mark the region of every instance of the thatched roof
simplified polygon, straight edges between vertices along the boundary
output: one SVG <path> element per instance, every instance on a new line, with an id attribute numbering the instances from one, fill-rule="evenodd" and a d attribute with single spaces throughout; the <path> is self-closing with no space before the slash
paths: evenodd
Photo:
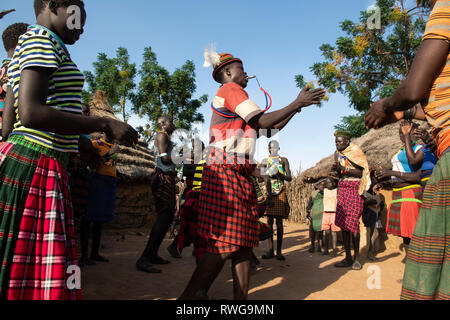
<path id="1" fill-rule="evenodd" d="M 394 123 L 377 130 L 370 130 L 367 134 L 352 141 L 359 146 L 365 153 L 371 170 L 380 167 L 387 169 L 392 169 L 391 159 L 399 149 L 402 143 L 399 138 L 399 123 Z M 307 183 L 316 181 L 329 175 L 334 159 L 334 155 L 330 155 L 329 157 L 323 159 L 313 167 L 301 173 L 298 179 Z M 417 121 L 420 125 L 421 128 L 428 128 L 427 122 Z"/>
<path id="2" fill-rule="evenodd" d="M 148 149 L 148 144 L 140 139 L 139 142 L 135 147 L 128 147 L 121 145 L 119 145 L 118 153 L 117 168 L 119 179 L 123 181 L 127 181 L 149 180 L 155 168 L 155 162 L 154 155 L 150 149 Z M 114 115 L 112 108 L 108 105 L 105 91 L 97 91 L 89 104 L 91 109 L 91 115 L 96 116 L 114 118 L 112 119 L 121 120 Z M 101 133 L 94 133 L 90 135 L 92 139 L 96 139 L 104 135 Z"/>

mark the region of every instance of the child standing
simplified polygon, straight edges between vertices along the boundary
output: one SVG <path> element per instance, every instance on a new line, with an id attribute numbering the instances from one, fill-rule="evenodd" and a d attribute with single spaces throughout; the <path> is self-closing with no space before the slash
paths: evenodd
<path id="1" fill-rule="evenodd" d="M 322 229 L 325 233 L 324 242 L 324 250 L 323 254 L 325 255 L 329 254 L 328 247 L 329 249 L 329 238 L 331 232 L 332 239 L 333 257 L 337 257 L 337 250 L 336 246 L 337 242 L 337 234 L 341 229 L 335 225 L 335 218 L 337 202 L 337 181 L 331 177 L 329 177 L 325 180 L 324 197 L 324 208 L 322 224 Z"/>
<path id="2" fill-rule="evenodd" d="M 310 232 L 311 246 L 309 250 L 310 253 L 314 253 L 316 249 L 315 242 L 317 239 L 317 251 L 320 252 L 322 251 L 322 244 L 323 238 L 322 225 L 324 204 L 324 180 L 320 181 L 313 185 L 318 191 L 315 196 L 310 198 L 307 208 L 307 217 L 310 221 Z"/>
<path id="3" fill-rule="evenodd" d="M 110 222 L 114 219 L 115 213 L 115 204 L 117 180 L 116 169 L 116 162 L 117 156 L 114 151 L 116 149 L 115 145 L 102 138 L 96 140 L 92 140 L 93 147 L 97 149 L 99 154 L 103 159 L 104 163 L 97 168 L 90 176 L 88 197 L 86 213 L 82 220 L 81 233 L 81 250 L 80 265 L 96 263 L 93 261 L 108 262 L 109 260 L 99 254 L 102 224 Z M 90 258 L 88 260 L 88 241 L 91 222 L 93 223 L 93 240 Z"/>

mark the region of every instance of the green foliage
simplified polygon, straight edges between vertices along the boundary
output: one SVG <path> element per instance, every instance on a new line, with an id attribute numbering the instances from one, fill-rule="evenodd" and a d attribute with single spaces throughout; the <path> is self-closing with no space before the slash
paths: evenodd
<path id="1" fill-rule="evenodd" d="M 353 137 L 359 137 L 367 133 L 367 130 L 364 125 L 364 113 L 360 113 L 356 115 L 346 116 L 345 116 L 341 118 L 341 123 L 333 127 L 337 130 L 343 130 L 347 131 L 351 133 Z"/>
<path id="2" fill-rule="evenodd" d="M 117 49 L 115 58 L 108 58 L 106 54 L 102 53 L 98 53 L 97 61 L 93 63 L 94 69 L 94 74 L 88 71 L 84 72 L 86 81 L 89 85 L 89 91 L 83 93 L 83 102 L 87 103 L 97 90 L 102 90 L 106 92 L 109 106 L 113 107 L 114 113 L 121 113 L 124 121 L 127 122 L 130 116 L 126 109 L 127 103 L 130 99 L 135 88 L 136 65 L 129 62 L 129 55 L 127 49 L 121 47 Z"/>
<path id="3" fill-rule="evenodd" d="M 121 47 L 117 51 L 116 58 L 109 58 L 103 53 L 98 54 L 97 61 L 93 63 L 94 73 L 88 71 L 84 72 L 86 81 L 89 85 L 89 91 L 82 91 L 83 103 L 88 103 L 97 90 L 102 90 L 106 92 L 108 103 L 113 109 L 115 113 L 121 113 L 125 123 L 131 115 L 127 111 L 127 102 L 131 102 L 133 112 L 147 119 L 148 123 L 135 129 L 148 141 L 154 137 L 157 119 L 163 115 L 173 116 L 175 127 L 190 130 L 194 122 L 198 121 L 203 122 L 205 117 L 197 110 L 207 101 L 208 97 L 204 95 L 197 99 L 191 98 L 196 91 L 195 66 L 193 62 L 189 60 L 171 74 L 163 67 L 159 65 L 155 54 L 150 47 L 145 48 L 143 56 L 144 60 L 139 72 L 134 63 L 130 63 L 127 49 Z M 141 77 L 138 86 L 135 80 L 137 74 Z"/>
<path id="4" fill-rule="evenodd" d="M 197 112 L 201 105 L 207 102 L 208 96 L 204 95 L 197 99 L 192 98 L 196 90 L 195 75 L 195 66 L 193 62 L 189 60 L 183 65 L 171 74 L 163 67 L 159 65 L 155 54 L 150 47 L 144 48 L 143 63 L 139 72 L 141 79 L 137 92 L 132 95 L 133 110 L 141 117 L 146 117 L 151 125 L 145 128 L 139 128 L 142 134 L 148 138 L 152 137 L 152 131 L 156 126 L 156 122 L 159 117 L 163 115 L 169 115 L 174 119 L 174 123 L 177 128 L 192 129 L 192 124 L 197 121 L 204 122 L 203 114 Z"/>
<path id="5" fill-rule="evenodd" d="M 426 22 L 425 17 L 430 10 L 419 6 L 412 8 L 405 8 L 405 0 L 377 0 L 376 4 L 380 8 L 381 18 L 381 29 L 369 30 L 367 22 L 373 13 L 362 11 L 358 23 L 346 19 L 339 24 L 345 35 L 338 38 L 334 45 L 324 44 L 320 47 L 324 61 L 313 64 L 310 69 L 322 86 L 331 93 L 340 92 L 349 98 L 350 106 L 360 113 L 355 116 L 342 118 L 343 122 L 337 126 L 353 128 L 354 132 L 362 133 L 366 130 L 360 130 L 363 126 L 363 113 L 369 109 L 371 102 L 391 94 L 409 71 L 417 49 L 420 45 Z M 297 84 L 299 79 L 303 81 L 303 76 L 299 75 L 295 79 Z M 361 121 L 360 125 L 354 122 Z"/>

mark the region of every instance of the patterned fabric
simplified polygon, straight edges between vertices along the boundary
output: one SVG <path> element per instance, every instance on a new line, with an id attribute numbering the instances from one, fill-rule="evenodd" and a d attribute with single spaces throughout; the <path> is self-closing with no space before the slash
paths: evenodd
<path id="1" fill-rule="evenodd" d="M 14 127 L 13 134 L 26 136 L 28 140 L 54 150 L 65 152 L 78 152 L 78 145 L 79 135 L 65 135 L 42 131 L 24 127 L 20 122 L 18 108 L 19 85 L 22 71 L 27 68 L 36 67 L 47 68 L 53 71 L 49 79 L 48 90 L 47 105 L 61 111 L 77 114 L 81 114 L 82 110 L 81 103 L 81 94 L 84 82 L 84 77 L 70 57 L 66 47 L 61 39 L 55 34 L 49 30 L 41 26 L 30 26 L 26 33 L 20 37 L 8 71 L 8 77 L 15 96 L 15 101 L 14 105 L 16 110 L 17 121 Z"/>
<path id="2" fill-rule="evenodd" d="M 256 191 L 257 197 L 257 204 L 265 206 L 267 200 L 267 196 L 264 190 L 262 189 L 260 184 L 255 176 L 251 176 L 251 179 L 254 185 Z"/>
<path id="3" fill-rule="evenodd" d="M 386 230 L 387 233 L 403 237 L 411 238 L 419 213 L 419 210 L 422 203 L 422 187 L 419 185 L 412 185 L 410 186 L 398 189 L 393 189 L 391 205 L 388 210 L 388 214 Z"/>
<path id="4" fill-rule="evenodd" d="M 225 242 L 224 242 L 217 240 L 212 239 L 208 239 L 207 253 L 208 252 L 214 254 L 221 254 L 232 253 L 238 251 L 240 248 L 240 246 Z"/>
<path id="5" fill-rule="evenodd" d="M 4 59 L 2 63 L 0 71 L 0 112 L 3 112 L 4 106 L 4 102 L 6 95 L 8 80 L 7 72 L 9 63 L 10 63 L 11 59 Z"/>
<path id="6" fill-rule="evenodd" d="M 403 146 L 391 160 L 392 165 L 392 171 L 402 172 L 405 173 L 409 173 L 414 172 L 420 169 L 420 165 L 412 166 L 410 165 L 406 153 L 405 147 Z M 413 152 L 416 153 L 421 149 L 422 149 L 423 145 L 416 142 L 412 145 Z M 401 180 L 397 177 L 393 176 L 391 180 L 397 181 Z"/>
<path id="7" fill-rule="evenodd" d="M 433 135 L 438 144 L 438 157 L 450 146 L 450 60 L 450 53 L 449 51 L 446 64 L 439 74 L 435 79 L 429 95 L 428 103 L 423 107 L 428 121 L 433 128 Z M 427 23 L 423 40 L 430 39 L 438 39 L 446 41 L 450 41 L 450 2 L 445 0 L 438 0 L 434 7 Z"/>
<path id="8" fill-rule="evenodd" d="M 190 246 L 192 243 L 194 246 L 194 255 L 197 261 L 201 259 L 206 252 L 207 244 L 207 238 L 203 237 L 199 235 L 197 230 L 198 218 L 198 208 L 200 192 L 196 191 L 189 190 L 185 196 L 185 203 L 181 206 L 179 216 L 181 222 L 180 225 L 180 229 L 176 239 L 177 247 L 180 253 L 182 252 L 184 248 Z"/>
<path id="9" fill-rule="evenodd" d="M 234 153 L 248 155 L 253 155 L 257 136 L 256 132 L 257 128 L 252 128 L 248 123 L 251 119 L 262 112 L 256 104 L 250 100 L 245 90 L 238 83 L 230 82 L 220 87 L 213 101 L 214 107 L 220 111 L 226 112 L 230 111 L 239 115 L 239 118 L 229 118 L 213 113 L 211 120 L 210 135 L 210 146 L 223 150 L 229 153 Z"/>
<path id="10" fill-rule="evenodd" d="M 281 157 L 280 156 L 272 157 L 269 156 L 267 159 L 267 167 L 270 175 L 277 174 L 275 173 L 280 173 L 284 175 L 286 175 L 286 173 L 284 169 L 283 164 L 281 161 Z M 274 179 L 270 178 L 272 193 L 272 195 L 276 195 L 280 193 L 284 185 L 284 180 L 280 179 Z M 276 172 L 271 172 L 271 170 L 276 170 Z M 270 169 L 273 168 L 275 169 Z"/>
<path id="11" fill-rule="evenodd" d="M 258 219 L 256 190 L 250 176 L 256 166 L 249 163 L 249 159 L 239 159 L 221 151 L 213 148 L 208 152 L 207 161 L 203 169 L 202 188 L 199 207 L 199 233 L 213 240 L 238 246 L 251 247 L 258 247 Z M 217 163 L 228 163 L 226 164 L 215 164 Z"/>
<path id="12" fill-rule="evenodd" d="M 450 151 L 441 156 L 426 187 L 423 196 L 423 202 L 409 247 L 403 281 L 403 286 L 401 296 L 402 299 L 422 299 L 426 300 L 437 299 L 450 299 Z"/>
<path id="13" fill-rule="evenodd" d="M 156 167 L 151 179 L 151 184 L 152 192 L 155 198 L 155 206 L 157 215 L 165 214 L 168 212 L 175 212 L 176 200 L 176 191 L 175 174 L 166 174 L 160 169 Z"/>
<path id="14" fill-rule="evenodd" d="M 354 143 L 350 143 L 350 145 L 346 149 L 341 152 L 337 152 L 339 159 L 340 163 L 345 167 L 349 166 L 350 168 L 354 168 L 353 163 L 364 169 L 363 170 L 362 177 L 360 181 L 358 193 L 361 195 L 370 188 L 371 183 L 369 166 L 365 155 L 361 148 Z"/>
<path id="15" fill-rule="evenodd" d="M 201 185 L 203 169 L 203 165 L 204 165 L 206 161 L 202 159 L 196 167 L 195 170 L 192 186 L 192 190 L 196 191 L 200 191 L 201 189 Z"/>
<path id="16" fill-rule="evenodd" d="M 268 224 L 261 221 L 258 221 L 258 237 L 259 241 L 263 241 L 268 239 L 272 237 L 273 236 L 273 232 L 272 227 Z"/>
<path id="17" fill-rule="evenodd" d="M 103 139 L 99 139 L 97 140 L 92 140 L 93 147 L 97 149 L 100 156 L 104 158 L 105 162 L 96 169 L 96 172 L 100 175 L 110 176 L 115 178 L 117 176 L 116 171 L 116 163 L 117 155 L 110 152 L 114 145 L 114 144 L 109 143 Z"/>
<path id="18" fill-rule="evenodd" d="M 70 187 L 72 198 L 72 203 L 75 216 L 82 216 L 86 213 L 87 202 L 89 191 L 89 185 L 90 173 L 87 168 L 75 168 L 70 171 Z"/>
<path id="19" fill-rule="evenodd" d="M 223 53 L 219 54 L 219 60 L 217 64 L 212 66 L 215 68 L 212 75 L 214 79 L 218 71 L 223 67 L 228 64 L 232 62 L 243 62 L 238 58 L 236 58 L 232 55 L 228 53 Z"/>
<path id="20" fill-rule="evenodd" d="M 287 193 L 286 188 L 282 188 L 281 192 L 277 195 L 271 197 L 274 203 L 274 207 L 267 207 L 266 212 L 266 216 L 281 217 L 285 219 L 289 217 L 290 212 L 290 208 L 287 196 Z"/>
<path id="21" fill-rule="evenodd" d="M 338 185 L 337 202 L 336 215 L 335 220 L 335 224 L 342 229 L 347 231 L 359 233 L 359 221 L 362 214 L 363 209 L 364 205 L 364 198 L 359 195 L 360 185 L 360 181 L 339 181 Z"/>
<path id="22" fill-rule="evenodd" d="M 323 191 L 319 191 L 313 200 L 313 204 L 311 209 L 312 227 L 314 231 L 322 231 L 323 211 L 323 199 L 324 195 Z"/>
<path id="23" fill-rule="evenodd" d="M 67 286 L 68 274 L 68 267 L 77 265 L 77 258 L 74 237 L 74 221 L 68 182 L 68 176 L 60 161 L 36 150 L 43 147 L 29 142 L 30 147 L 11 143 L 9 140 L 0 147 L 0 261 L 2 262 L 0 272 L 0 297 L 9 299 L 44 300 L 81 299 L 81 291 L 77 289 L 69 290 Z"/>

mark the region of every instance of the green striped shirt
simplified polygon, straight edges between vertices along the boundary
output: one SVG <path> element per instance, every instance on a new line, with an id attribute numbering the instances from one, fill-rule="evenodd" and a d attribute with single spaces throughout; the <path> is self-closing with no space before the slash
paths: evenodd
<path id="1" fill-rule="evenodd" d="M 57 151 L 66 152 L 78 152 L 78 145 L 79 135 L 65 135 L 28 128 L 22 125 L 20 121 L 18 109 L 21 72 L 25 69 L 30 67 L 49 68 L 53 70 L 48 82 L 48 95 L 46 101 L 47 105 L 55 109 L 65 112 L 76 114 L 81 114 L 82 109 L 81 104 L 81 94 L 84 83 L 84 77 L 76 65 L 71 59 L 66 47 L 62 40 L 54 33 L 42 26 L 36 25 L 30 27 L 25 34 L 21 36 L 17 46 L 8 71 L 8 76 L 10 81 L 10 85 L 13 89 L 15 99 L 16 123 L 12 134 L 24 136 L 28 140 Z"/>

